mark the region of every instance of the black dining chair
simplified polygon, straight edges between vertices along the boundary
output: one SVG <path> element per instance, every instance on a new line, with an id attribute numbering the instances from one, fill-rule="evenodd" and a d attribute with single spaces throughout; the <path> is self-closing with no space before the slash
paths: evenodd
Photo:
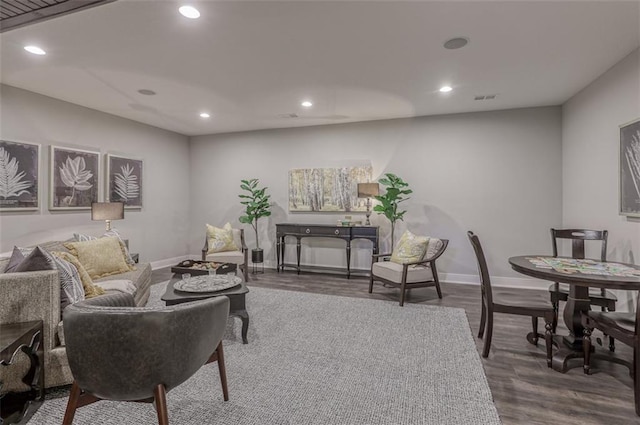
<path id="1" fill-rule="evenodd" d="M 472 232 L 468 230 L 467 234 L 476 256 L 480 278 L 482 302 L 481 318 L 478 338 L 484 338 L 484 345 L 481 357 L 487 358 L 489 354 L 493 331 L 493 319 L 494 313 L 501 313 L 532 317 L 532 329 L 531 338 L 527 338 L 532 345 L 536 345 L 540 337 L 545 338 L 547 365 L 550 369 L 552 365 L 552 328 L 554 311 L 548 300 L 543 295 L 534 297 L 528 296 L 524 299 L 507 292 L 493 292 L 485 257 L 478 237 Z M 544 335 L 538 333 L 538 317 L 543 317 L 545 324 L 545 331 Z"/>
<path id="2" fill-rule="evenodd" d="M 588 311 L 582 313 L 582 323 L 584 327 L 583 339 L 584 361 L 584 374 L 591 374 L 591 363 L 590 365 L 592 347 L 591 336 L 593 329 L 599 329 L 604 333 L 633 348 L 633 361 L 631 365 L 625 364 L 630 367 L 633 380 L 635 408 L 636 414 L 640 417 L 640 330 L 638 326 L 640 322 L 640 303 L 636 293 L 636 308 L 635 313 L 608 312 L 598 311 Z"/>
<path id="3" fill-rule="evenodd" d="M 566 229 L 556 229 L 552 228 L 551 232 L 553 251 L 553 256 L 558 257 L 558 240 L 571 240 L 571 244 L 572 248 L 571 257 L 577 259 L 585 259 L 585 241 L 597 241 L 601 242 L 600 251 L 600 261 L 606 261 L 608 230 Z M 589 298 L 590 304 L 601 307 L 601 311 L 608 311 L 612 312 L 616 310 L 616 306 L 617 298 L 614 293 L 608 290 L 595 288 L 589 288 Z M 549 286 L 550 299 L 555 311 L 553 326 L 553 331 L 556 331 L 560 301 L 567 302 L 570 289 L 568 285 L 555 282 Z M 614 338 L 609 335 L 609 349 L 614 352 L 615 349 Z"/>

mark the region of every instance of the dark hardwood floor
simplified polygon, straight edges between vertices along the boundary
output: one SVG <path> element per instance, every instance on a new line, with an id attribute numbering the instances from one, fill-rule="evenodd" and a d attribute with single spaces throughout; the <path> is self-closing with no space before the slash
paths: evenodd
<path id="1" fill-rule="evenodd" d="M 531 329 L 530 318 L 499 314 L 495 316 L 493 341 L 489 358 L 481 360 L 500 416 L 504 424 L 564 424 L 640 424 L 640 419 L 635 414 L 632 385 L 628 369 L 616 364 L 600 362 L 593 376 L 585 376 L 580 366 L 564 374 L 547 369 L 543 341 L 536 347 L 526 341 L 525 336 Z M 348 280 L 340 275 L 309 273 L 298 275 L 292 271 L 281 273 L 266 269 L 264 274 L 250 275 L 249 286 L 281 289 L 353 297 L 398 301 L 399 291 L 394 288 L 386 288 L 376 282 L 373 294 L 368 294 L 368 279 L 360 277 Z M 479 354 L 482 347 L 482 341 L 476 338 L 480 315 L 480 290 L 478 286 L 442 283 L 443 299 L 438 299 L 434 288 L 412 289 L 406 302 L 462 308 L 466 311 Z M 153 271 L 152 283 L 164 282 L 172 277 L 169 268 Z M 631 359 L 632 351 L 622 344 L 617 344 L 616 352 Z M 524 297 L 536 291 L 511 289 Z M 558 333 L 566 333 L 566 328 L 559 326 Z"/>

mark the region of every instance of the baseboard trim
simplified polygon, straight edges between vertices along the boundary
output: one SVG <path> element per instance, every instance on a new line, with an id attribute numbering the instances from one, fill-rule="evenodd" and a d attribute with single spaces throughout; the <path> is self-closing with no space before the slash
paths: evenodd
<path id="1" fill-rule="evenodd" d="M 185 255 L 183 256 L 176 257 L 155 261 L 150 263 L 152 270 L 154 270 L 174 266 L 180 262 L 188 259 L 199 258 L 198 256 L 190 255 Z"/>
<path id="2" fill-rule="evenodd" d="M 546 290 L 551 283 L 551 282 L 545 280 L 516 277 L 511 277 L 491 276 L 491 283 L 493 287 L 515 288 L 526 289 L 539 289 Z M 439 273 L 441 282 L 474 285 L 478 285 L 480 284 L 478 275 L 472 275 L 448 273 Z"/>

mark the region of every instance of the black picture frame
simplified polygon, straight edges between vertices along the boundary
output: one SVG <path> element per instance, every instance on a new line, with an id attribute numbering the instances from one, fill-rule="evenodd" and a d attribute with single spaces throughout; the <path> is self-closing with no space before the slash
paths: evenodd
<path id="1" fill-rule="evenodd" d="M 638 119 L 620 126 L 620 215 L 632 217 L 640 217 L 640 119 Z"/>
<path id="2" fill-rule="evenodd" d="M 0 140 L 0 211 L 37 211 L 40 207 L 39 181 L 40 177 L 40 145 L 32 143 L 6 140 Z"/>
<path id="3" fill-rule="evenodd" d="M 123 202 L 125 205 L 125 209 L 141 209 L 143 206 L 143 160 L 110 153 L 106 157 L 106 189 L 107 193 L 106 196 L 108 202 Z"/>
<path id="4" fill-rule="evenodd" d="M 49 210 L 90 210 L 92 202 L 98 202 L 100 183 L 100 152 L 88 149 L 57 146 L 50 146 L 50 179 Z"/>

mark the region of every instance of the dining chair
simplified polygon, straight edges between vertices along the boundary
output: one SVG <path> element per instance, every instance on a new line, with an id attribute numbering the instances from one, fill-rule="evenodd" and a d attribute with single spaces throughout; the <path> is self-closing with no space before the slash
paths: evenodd
<path id="1" fill-rule="evenodd" d="M 522 297 L 509 292 L 501 291 L 493 291 L 485 257 L 479 238 L 470 230 L 467 234 L 476 255 L 481 287 L 482 307 L 478 338 L 484 338 L 484 345 L 481 357 L 488 358 L 492 340 L 494 313 L 510 314 L 524 316 L 531 316 L 533 332 L 527 336 L 527 341 L 536 346 L 539 338 L 545 338 L 547 366 L 552 367 L 552 330 L 554 310 L 544 295 Z M 545 331 L 544 335 L 538 333 L 538 320 L 541 316 L 545 322 Z"/>
<path id="2" fill-rule="evenodd" d="M 635 312 L 624 313 L 620 312 L 586 311 L 582 313 L 582 323 L 584 327 L 583 339 L 584 361 L 584 374 L 591 374 L 591 363 L 590 365 L 592 347 L 591 336 L 593 329 L 598 329 L 625 344 L 633 348 L 633 361 L 631 364 L 623 363 L 629 366 L 633 380 L 635 410 L 637 415 L 640 416 L 640 330 L 638 326 L 640 322 L 640 302 L 636 293 L 636 307 Z"/>
<path id="3" fill-rule="evenodd" d="M 556 229 L 552 228 L 551 232 L 553 251 L 553 256 L 558 257 L 558 240 L 571 240 L 571 244 L 572 248 L 571 257 L 577 259 L 585 259 L 585 241 L 600 241 L 600 261 L 606 261 L 608 230 L 566 229 Z M 601 311 L 608 311 L 612 312 L 616 310 L 616 306 L 617 298 L 614 293 L 603 288 L 589 288 L 589 298 L 590 304 L 601 307 Z M 555 282 L 549 286 L 549 290 L 551 302 L 554 308 L 554 315 L 553 330 L 555 333 L 557 327 L 560 301 L 567 302 L 570 289 L 568 285 Z M 614 352 L 615 349 L 614 338 L 609 335 L 609 349 Z"/>

